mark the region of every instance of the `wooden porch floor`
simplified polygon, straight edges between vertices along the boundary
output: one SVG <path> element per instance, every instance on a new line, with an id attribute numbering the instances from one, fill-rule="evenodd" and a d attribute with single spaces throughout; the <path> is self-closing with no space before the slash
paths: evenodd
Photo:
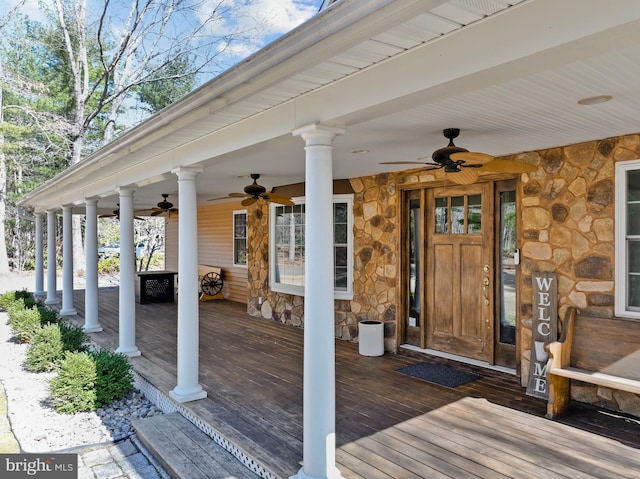
<path id="1" fill-rule="evenodd" d="M 387 354 L 381 357 L 360 357 L 357 344 L 336 341 L 336 404 L 337 464 L 345 479 L 471 477 L 492 478 L 640 478 L 640 424 L 632 419 L 602 413 L 584 406 L 573 406 L 571 414 L 558 421 L 544 420 L 545 402 L 526 396 L 514 377 L 481 369 L 482 378 L 455 388 L 439 386 L 398 373 L 396 369 L 415 362 L 444 360 Z M 207 398 L 182 405 L 198 420 L 208 424 L 277 478 L 287 478 L 299 469 L 302 458 L 302 394 L 303 330 L 248 316 L 244 305 L 225 301 L 200 302 L 200 381 L 208 394 Z M 176 304 L 136 304 L 136 342 L 143 356 L 131 359 L 136 371 L 166 395 L 176 384 Z M 118 288 L 101 288 L 99 294 L 99 320 L 105 332 L 92 334 L 93 340 L 105 347 L 116 349 L 118 342 Z M 76 290 L 74 297 L 79 316 L 84 316 L 84 293 Z M 463 370 L 470 367 L 454 363 Z"/>

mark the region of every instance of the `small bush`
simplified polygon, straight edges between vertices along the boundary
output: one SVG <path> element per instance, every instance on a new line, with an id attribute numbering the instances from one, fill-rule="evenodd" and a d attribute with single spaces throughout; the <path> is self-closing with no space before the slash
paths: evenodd
<path id="1" fill-rule="evenodd" d="M 101 258 L 98 262 L 98 270 L 99 274 L 111 274 L 119 272 L 120 266 L 120 261 L 119 257 L 111 257 L 107 258 Z"/>
<path id="2" fill-rule="evenodd" d="M 33 337 L 32 342 L 27 351 L 25 364 L 28 370 L 35 372 L 45 372 L 54 370 L 59 362 L 63 359 L 65 350 L 64 351 L 63 337 L 60 325 L 54 324 L 50 324 L 42 327 Z"/>
<path id="3" fill-rule="evenodd" d="M 41 329 L 41 324 L 40 315 L 37 309 L 19 308 L 14 309 L 10 306 L 9 315 L 9 323 L 14 335 L 20 342 L 29 343 L 37 332 Z"/>
<path id="4" fill-rule="evenodd" d="M 87 335 L 82 328 L 71 324 L 67 322 L 60 322 L 58 324 L 61 334 L 62 343 L 65 350 L 70 351 L 80 351 L 85 350 L 85 343 L 87 343 L 89 339 Z"/>
<path id="5" fill-rule="evenodd" d="M 31 300 L 35 301 L 33 294 L 24 290 L 19 291 L 10 291 L 0 295 L 0 309 L 8 311 L 12 305 L 17 302 L 21 302 L 23 308 L 26 302 L 31 304 Z"/>
<path id="6" fill-rule="evenodd" d="M 83 351 L 86 343 L 88 339 L 86 333 L 80 328 L 64 322 L 60 323 L 52 323 L 45 325 L 34 334 L 31 343 L 27 352 L 25 365 L 30 371 L 37 372 L 53 371 L 63 358 L 66 351 Z"/>
<path id="7" fill-rule="evenodd" d="M 50 390 L 54 407 L 58 412 L 71 414 L 84 411 L 91 411 L 97 409 L 96 396 L 96 364 L 94 359 L 88 352 L 66 352 L 64 358 L 60 363 L 59 374 L 50 381 Z"/>
<path id="8" fill-rule="evenodd" d="M 38 304 L 35 308 L 39 311 L 41 325 L 52 324 L 58 323 L 60 321 L 60 317 L 57 311 L 43 305 Z"/>
<path id="9" fill-rule="evenodd" d="M 98 407 L 107 404 L 113 400 L 121 398 L 127 395 L 133 389 L 133 378 L 130 363 L 125 355 L 108 351 L 99 351 L 92 353 L 96 366 L 96 403 Z"/>
<path id="10" fill-rule="evenodd" d="M 50 381 L 50 391 L 55 409 L 61 413 L 71 413 L 94 410 L 114 400 L 126 396 L 133 388 L 133 379 L 130 363 L 125 355 L 108 351 L 90 352 L 82 351 L 80 352 L 66 352 L 64 357 L 59 364 L 59 375 Z"/>
<path id="11" fill-rule="evenodd" d="M 38 305 L 38 301 L 29 293 L 30 296 L 27 296 L 22 298 L 24 302 L 25 308 L 27 308 L 32 309 Z"/>

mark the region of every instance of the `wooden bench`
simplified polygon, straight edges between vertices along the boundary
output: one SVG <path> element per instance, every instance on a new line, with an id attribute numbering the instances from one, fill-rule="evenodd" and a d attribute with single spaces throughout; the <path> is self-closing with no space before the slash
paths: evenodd
<path id="1" fill-rule="evenodd" d="M 565 411 L 570 401 L 570 385 L 571 379 L 609 388 L 640 394 L 640 321 L 622 319 L 591 317 L 578 314 L 574 306 L 566 310 L 561 339 L 546 346 L 549 357 L 546 371 L 548 388 L 547 418 L 553 418 Z"/>

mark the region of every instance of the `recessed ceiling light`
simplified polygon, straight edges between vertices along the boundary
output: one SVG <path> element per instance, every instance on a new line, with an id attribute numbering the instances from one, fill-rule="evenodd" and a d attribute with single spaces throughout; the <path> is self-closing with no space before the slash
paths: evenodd
<path id="1" fill-rule="evenodd" d="M 577 103 L 581 105 L 593 105 L 603 103 L 608 101 L 612 99 L 612 96 L 608 95 L 597 95 L 599 96 L 594 96 L 581 99 Z"/>
<path id="2" fill-rule="evenodd" d="M 352 154 L 365 154 L 370 152 L 370 150 L 364 149 L 359 149 L 357 150 L 352 150 Z"/>

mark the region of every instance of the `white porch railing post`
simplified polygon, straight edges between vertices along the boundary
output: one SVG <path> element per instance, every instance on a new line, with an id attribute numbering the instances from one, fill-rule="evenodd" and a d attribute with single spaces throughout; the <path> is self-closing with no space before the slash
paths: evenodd
<path id="1" fill-rule="evenodd" d="M 34 297 L 41 298 L 45 296 L 44 285 L 44 259 L 43 224 L 43 213 L 37 211 L 35 214 L 35 288 Z"/>
<path id="2" fill-rule="evenodd" d="M 56 249 L 56 210 L 47 210 L 47 297 L 44 304 L 51 305 L 58 304 L 59 302 L 57 295 L 57 272 Z"/>
<path id="3" fill-rule="evenodd" d="M 177 386 L 169 393 L 172 398 L 181 403 L 204 398 L 208 395 L 199 383 L 199 319 L 198 280 L 197 199 L 196 177 L 203 170 L 194 168 L 178 168 L 172 172 L 178 176 L 178 192 L 180 212 L 178 230 L 178 299 L 177 364 Z"/>
<path id="4" fill-rule="evenodd" d="M 305 270 L 304 326 L 303 435 L 303 466 L 293 478 L 300 479 L 335 479 L 343 477 L 335 464 L 335 364 L 334 275 L 333 262 L 328 259 L 333 257 L 333 203 L 332 142 L 335 135 L 344 133 L 344 129 L 317 124 L 313 124 L 293 131 L 293 135 L 300 135 L 305 141 L 306 170 L 305 177 L 306 200 L 305 207 Z"/>
<path id="5" fill-rule="evenodd" d="M 97 200 L 88 198 L 85 202 L 85 247 L 86 279 L 85 292 L 85 320 L 83 329 L 87 332 L 99 332 L 103 331 L 98 319 L 98 254 L 97 250 L 98 238 L 97 215 Z"/>
<path id="6" fill-rule="evenodd" d="M 133 202 L 133 190 L 122 187 L 119 191 L 120 199 L 119 210 L 120 226 L 120 276 L 119 299 L 119 346 L 116 351 L 132 357 L 141 355 L 136 345 L 135 293 L 135 265 L 134 232 L 133 223 L 134 219 Z"/>
<path id="7" fill-rule="evenodd" d="M 73 270 L 73 256 L 72 211 L 72 206 L 66 204 L 63 208 L 63 279 L 62 302 L 62 307 L 60 311 L 60 316 L 73 316 L 77 314 L 73 304 L 73 289 L 74 285 Z"/>

